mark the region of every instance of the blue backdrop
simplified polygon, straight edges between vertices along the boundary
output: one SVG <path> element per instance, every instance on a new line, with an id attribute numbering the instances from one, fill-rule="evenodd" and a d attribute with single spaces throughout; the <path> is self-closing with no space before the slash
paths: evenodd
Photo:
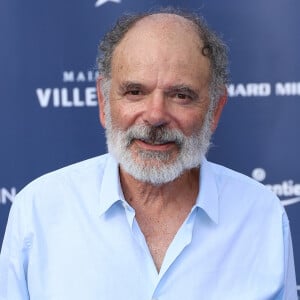
<path id="1" fill-rule="evenodd" d="M 221 34 L 230 48 L 231 83 L 228 88 L 230 98 L 213 141 L 214 145 L 209 154 L 209 159 L 244 173 L 267 185 L 279 196 L 286 208 L 291 224 L 298 284 L 300 284 L 300 197 L 299 137 L 300 119 L 300 2 L 296 0 L 264 0 L 242 1 L 235 0 L 219 1 L 215 0 L 199 1 L 166 1 L 101 0 L 75 1 L 1 0 L 0 5 L 0 158 L 0 241 L 1 245 L 10 206 L 14 196 L 24 185 L 40 175 L 58 168 L 106 152 L 103 130 L 99 124 L 95 88 L 95 59 L 99 40 L 122 12 L 147 10 L 154 7 L 171 5 L 189 8 L 204 15 L 211 27 Z"/>

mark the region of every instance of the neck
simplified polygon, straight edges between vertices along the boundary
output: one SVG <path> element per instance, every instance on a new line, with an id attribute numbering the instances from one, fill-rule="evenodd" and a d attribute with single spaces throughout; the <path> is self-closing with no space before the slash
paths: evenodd
<path id="1" fill-rule="evenodd" d="M 163 208 L 176 204 L 180 206 L 188 206 L 191 208 L 195 203 L 199 190 L 199 168 L 189 170 L 173 181 L 160 185 L 155 185 L 145 182 L 139 181 L 125 171 L 120 166 L 120 179 L 122 188 L 126 201 L 134 208 L 142 206 L 149 206 L 147 205 Z"/>
<path id="2" fill-rule="evenodd" d="M 120 168 L 120 180 L 125 198 L 135 210 L 135 214 L 136 220 L 146 240 L 150 252 L 157 270 L 159 271 L 163 262 L 164 257 L 169 246 L 173 239 L 194 205 L 199 191 L 199 169 L 193 169 L 186 172 L 174 181 L 158 186 L 143 182 L 137 180 Z"/>

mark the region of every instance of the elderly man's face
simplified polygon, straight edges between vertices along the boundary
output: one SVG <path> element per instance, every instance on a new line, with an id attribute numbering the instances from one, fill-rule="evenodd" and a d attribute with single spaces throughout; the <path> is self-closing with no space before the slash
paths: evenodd
<path id="1" fill-rule="evenodd" d="M 102 124 L 106 127 L 107 139 L 109 151 L 116 156 L 123 168 L 138 180 L 150 182 L 154 184 L 162 184 L 174 179 L 187 169 L 197 167 L 206 151 L 209 143 L 211 123 L 207 115 L 209 104 L 209 93 L 210 71 L 209 60 L 200 53 L 202 45 L 193 29 L 185 21 L 178 17 L 171 16 L 164 18 L 158 16 L 143 20 L 131 29 L 116 48 L 112 59 L 112 75 L 109 100 L 106 105 L 100 102 Z"/>

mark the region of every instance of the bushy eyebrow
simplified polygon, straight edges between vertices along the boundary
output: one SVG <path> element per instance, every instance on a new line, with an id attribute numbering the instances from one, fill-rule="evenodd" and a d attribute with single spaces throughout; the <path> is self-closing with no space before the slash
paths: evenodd
<path id="1" fill-rule="evenodd" d="M 126 91 L 134 89 L 141 89 L 145 87 L 141 84 L 137 82 L 125 81 L 126 82 L 122 82 L 120 86 L 120 90 L 122 91 Z"/>
<path id="2" fill-rule="evenodd" d="M 169 87 L 166 91 L 166 93 L 181 93 L 186 94 L 190 96 L 195 99 L 199 97 L 198 93 L 193 89 L 190 87 L 186 85 L 177 85 Z"/>
<path id="3" fill-rule="evenodd" d="M 199 96 L 199 95 L 194 89 L 187 85 L 179 84 L 181 85 L 175 85 L 171 86 L 164 90 L 165 95 L 166 94 L 177 93 L 181 93 L 186 94 L 195 99 L 200 97 Z M 147 88 L 142 84 L 138 82 L 128 81 L 124 81 L 126 82 L 122 82 L 120 86 L 120 91 L 122 92 L 135 89 L 142 90 L 146 90 Z"/>

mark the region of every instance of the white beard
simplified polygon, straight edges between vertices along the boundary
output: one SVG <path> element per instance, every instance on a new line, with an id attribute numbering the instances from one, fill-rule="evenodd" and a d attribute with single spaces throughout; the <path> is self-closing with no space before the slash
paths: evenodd
<path id="1" fill-rule="evenodd" d="M 106 135 L 108 151 L 113 155 L 123 169 L 137 180 L 155 185 L 161 185 L 172 181 L 179 177 L 183 172 L 200 166 L 202 160 L 206 154 L 210 145 L 211 129 L 212 109 L 209 109 L 201 129 L 190 136 L 185 136 L 181 131 L 167 128 L 163 126 L 159 127 L 152 127 L 144 125 L 135 125 L 124 131 L 118 128 L 114 127 L 113 121 L 111 117 L 109 101 L 105 101 L 106 130 Z M 177 146 L 179 152 L 174 155 L 167 151 L 133 150 L 131 144 L 134 139 L 141 139 L 153 143 L 159 143 L 174 142 Z"/>

